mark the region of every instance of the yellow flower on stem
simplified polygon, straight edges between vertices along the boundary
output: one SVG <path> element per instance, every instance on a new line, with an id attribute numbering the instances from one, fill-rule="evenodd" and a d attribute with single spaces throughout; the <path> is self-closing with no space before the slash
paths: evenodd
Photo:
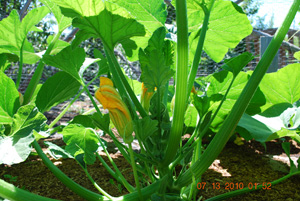
<path id="1" fill-rule="evenodd" d="M 109 115 L 119 134 L 123 139 L 125 143 L 131 143 L 133 139 L 132 135 L 133 129 L 133 122 L 130 114 L 128 109 L 126 105 L 122 100 L 120 95 L 119 94 L 113 86 L 113 82 L 108 78 L 104 77 L 100 77 L 100 86 L 98 90 L 96 91 L 95 96 L 97 100 L 101 103 L 104 109 L 108 109 L 109 113 Z"/>
<path id="2" fill-rule="evenodd" d="M 142 105 L 146 112 L 149 112 L 150 105 L 150 101 L 154 93 L 155 92 L 149 92 L 147 88 L 145 86 L 143 82 L 142 84 L 142 92 L 140 101 Z"/>

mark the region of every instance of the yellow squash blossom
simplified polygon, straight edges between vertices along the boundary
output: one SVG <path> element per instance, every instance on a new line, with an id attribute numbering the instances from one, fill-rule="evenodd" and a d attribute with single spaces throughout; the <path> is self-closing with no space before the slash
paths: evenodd
<path id="1" fill-rule="evenodd" d="M 146 112 L 149 112 L 150 105 L 150 101 L 154 93 L 155 92 L 149 92 L 147 88 L 145 86 L 143 82 L 142 84 L 142 92 L 140 101 L 142 105 Z"/>
<path id="2" fill-rule="evenodd" d="M 109 115 L 119 134 L 123 139 L 125 143 L 131 143 L 133 139 L 132 135 L 133 129 L 133 122 L 128 109 L 124 102 L 122 100 L 120 95 L 119 94 L 113 86 L 113 82 L 108 78 L 104 77 L 100 77 L 100 86 L 98 90 L 96 91 L 95 96 L 97 100 L 101 103 L 104 109 L 108 109 L 109 113 Z"/>

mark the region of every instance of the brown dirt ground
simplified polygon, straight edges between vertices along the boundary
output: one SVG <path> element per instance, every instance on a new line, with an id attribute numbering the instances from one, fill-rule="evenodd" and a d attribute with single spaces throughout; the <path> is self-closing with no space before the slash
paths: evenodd
<path id="1" fill-rule="evenodd" d="M 250 141 L 241 146 L 229 142 L 217 159 L 206 173 L 202 176 L 202 181 L 206 183 L 205 189 L 199 191 L 199 196 L 202 196 L 202 200 L 227 192 L 226 185 L 232 183 L 246 186 L 250 183 L 257 183 L 270 182 L 286 175 L 290 168 L 284 163 L 273 160 L 270 156 L 279 156 L 284 157 L 285 155 L 282 150 L 280 143 L 273 141 L 267 143 L 267 150 L 265 151 L 262 145 L 256 142 Z M 40 195 L 52 198 L 68 201 L 79 201 L 84 200 L 69 190 L 55 177 L 51 173 L 38 156 L 30 156 L 26 161 L 20 164 L 10 166 L 0 165 L 0 178 L 4 180 L 4 175 L 9 175 L 16 177 L 16 181 L 10 181 L 14 185 Z M 284 200 L 289 201 L 293 201 L 300 200 L 300 177 L 295 176 L 277 185 L 271 186 L 271 190 L 261 190 L 239 196 L 228 200 L 250 201 L 261 200 L 280 201 Z M 51 160 L 65 173 L 76 182 L 93 191 L 98 192 L 89 181 L 78 164 L 72 159 L 55 160 Z M 119 189 L 110 182 L 111 177 L 98 160 L 95 164 L 88 167 L 89 172 L 95 180 L 105 191 L 114 196 L 118 196 L 128 193 L 123 189 Z M 133 186 L 134 184 L 131 168 L 127 161 L 119 154 L 116 153 L 111 155 L 118 167 L 120 167 L 126 177 Z M 291 150 L 291 154 L 296 157 L 300 157 L 300 149 L 294 141 Z M 62 145 L 62 140 L 55 140 L 54 143 Z M 217 185 L 220 184 L 220 189 L 213 189 L 213 185 Z M 232 190 L 237 190 L 236 185 Z M 108 159 L 103 155 L 106 161 Z M 9 181 L 6 177 L 5 181 Z"/>

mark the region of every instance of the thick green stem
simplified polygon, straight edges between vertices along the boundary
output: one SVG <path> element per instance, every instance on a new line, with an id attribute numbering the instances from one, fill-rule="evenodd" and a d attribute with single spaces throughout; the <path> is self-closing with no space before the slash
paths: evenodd
<path id="1" fill-rule="evenodd" d="M 287 33 L 292 22 L 296 14 L 300 4 L 300 0 L 295 0 L 289 12 L 282 25 L 278 30 L 257 66 L 240 96 L 234 105 L 230 113 L 224 122 L 220 129 L 203 154 L 196 162 L 193 166 L 191 166 L 175 183 L 175 187 L 180 188 L 189 184 L 190 184 L 193 175 L 196 177 L 200 177 L 207 169 L 219 154 L 222 150 L 230 137 L 233 133 L 241 117 L 245 111 L 259 84 L 266 72 L 278 50 Z"/>
<path id="2" fill-rule="evenodd" d="M 102 196 L 91 191 L 83 187 L 76 183 L 71 179 L 67 176 L 54 165 L 51 161 L 43 152 L 41 148 L 37 142 L 35 140 L 32 144 L 36 151 L 43 161 L 44 163 L 53 173 L 62 183 L 74 192 L 83 198 L 87 200 L 108 200 Z"/>
<path id="3" fill-rule="evenodd" d="M 83 88 L 68 105 L 53 121 L 49 126 L 49 129 L 51 129 L 63 116 L 68 110 L 72 105 L 80 96 L 85 90 L 85 88 Z M 96 77 L 92 79 L 87 85 L 88 86 L 96 79 L 98 78 Z"/>
<path id="4" fill-rule="evenodd" d="M 33 94 L 41 78 L 44 67 L 45 64 L 41 61 L 40 61 L 34 73 L 26 90 L 24 96 L 24 100 L 23 105 L 24 105 L 28 104 L 31 100 Z M 53 48 L 55 44 L 59 38 L 61 34 L 60 32 L 55 35 L 55 36 L 48 47 L 45 53 L 45 55 L 49 55 Z"/>
<path id="5" fill-rule="evenodd" d="M 176 11 L 177 33 L 177 51 L 176 74 L 176 81 L 175 100 L 175 104 L 174 108 L 172 125 L 170 135 L 168 142 L 164 160 L 163 161 L 161 167 L 167 167 L 174 158 L 176 154 L 179 147 L 181 137 L 183 128 L 184 116 L 186 106 L 187 98 L 184 94 L 187 94 L 187 88 L 188 66 L 188 35 L 187 12 L 186 0 L 176 0 Z"/>
<path id="6" fill-rule="evenodd" d="M 122 174 L 115 163 L 114 162 L 105 148 L 105 147 L 101 139 L 99 139 L 99 141 L 101 145 L 104 149 L 103 149 L 112 165 L 114 168 L 116 172 L 116 173 L 124 186 L 129 192 L 133 192 L 135 190 L 133 186 L 131 186 L 123 176 Z"/>
<path id="7" fill-rule="evenodd" d="M 119 92 L 123 99 L 124 97 L 128 100 L 130 100 L 135 104 L 136 108 L 142 117 L 146 117 L 147 115 L 146 111 L 144 109 L 134 93 L 131 88 L 123 73 L 119 64 L 113 52 L 113 51 L 106 47 L 105 50 L 106 55 L 108 59 L 110 70 L 114 79 L 115 84 L 119 91 Z M 131 102 L 129 104 L 131 111 L 135 111 Z"/>
<path id="8" fill-rule="evenodd" d="M 188 84 L 187 99 L 189 96 L 190 92 L 192 89 L 193 85 L 197 72 L 200 60 L 201 60 L 201 55 L 203 50 L 204 44 L 205 39 L 208 27 L 211 10 L 215 1 L 213 0 L 209 6 L 209 8 L 208 8 L 203 5 L 202 4 L 202 8 L 205 14 L 204 20 L 202 25 L 199 39 L 196 50 L 192 65 L 192 67 L 189 74 L 188 80 Z"/>
<path id="9" fill-rule="evenodd" d="M 19 67 L 16 83 L 16 88 L 18 89 L 19 87 L 22 75 L 23 65 L 23 48 L 25 40 L 24 40 L 20 49 L 20 58 Z"/>
<path id="10" fill-rule="evenodd" d="M 58 200 L 44 197 L 34 194 L 22 189 L 18 188 L 11 184 L 4 181 L 5 180 L 0 179 L 0 197 L 5 198 L 9 200 L 18 201 L 58 201 Z"/>
<path id="11" fill-rule="evenodd" d="M 110 195 L 99 186 L 94 180 L 89 173 L 87 169 L 81 166 L 83 169 L 88 178 L 94 186 L 100 193 L 106 197 L 111 200 L 113 200 L 113 197 Z"/>
<path id="12" fill-rule="evenodd" d="M 138 191 L 139 197 L 141 201 L 143 200 L 142 193 L 141 194 L 141 189 L 139 181 L 139 177 L 138 177 L 136 165 L 135 161 L 132 147 L 131 143 L 129 143 L 128 146 L 129 146 L 129 150 L 131 161 L 131 163 L 134 175 L 135 182 L 137 191 Z"/>
<path id="13" fill-rule="evenodd" d="M 142 106 L 140 102 L 137 98 L 131 87 L 128 82 L 123 72 L 122 71 L 120 66 L 114 54 L 112 54 L 111 57 L 113 63 L 119 76 L 120 77 L 123 84 L 127 92 L 135 106 L 137 110 L 143 118 L 147 116 L 149 116 L 148 115 Z"/>

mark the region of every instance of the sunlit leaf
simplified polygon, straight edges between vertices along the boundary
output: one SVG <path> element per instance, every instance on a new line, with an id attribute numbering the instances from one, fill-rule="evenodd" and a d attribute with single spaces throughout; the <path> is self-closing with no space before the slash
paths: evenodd
<path id="1" fill-rule="evenodd" d="M 45 55 L 43 58 L 46 64 L 56 67 L 68 73 L 72 76 L 80 83 L 82 83 L 81 76 L 80 78 L 79 72 L 80 68 L 85 60 L 85 56 L 86 56 L 84 49 L 80 48 L 76 48 L 74 49 L 73 50 L 71 46 L 69 46 L 65 48 L 55 56 Z"/>
<path id="2" fill-rule="evenodd" d="M 9 165 L 19 163 L 24 161 L 30 154 L 32 149 L 30 145 L 33 141 L 35 139 L 33 135 L 33 130 L 40 131 L 46 124 L 46 117 L 38 111 L 36 107 L 32 105 L 27 105 L 21 107 L 14 116 L 12 126 L 12 133 L 8 136 L 0 136 L 0 164 L 4 163 Z"/>
<path id="3" fill-rule="evenodd" d="M 131 42 L 127 41 L 126 43 L 122 41 L 122 45 L 126 52 L 126 54 L 129 58 L 129 59 L 133 61 L 138 59 L 138 49 L 140 48 L 144 49 L 147 45 L 147 42 L 156 29 L 160 27 L 164 27 L 165 22 L 167 17 L 166 6 L 163 0 L 131 0 L 125 1 L 113 0 L 113 2 L 128 10 L 133 16 L 134 14 L 136 21 L 144 25 L 146 30 L 146 37 L 132 37 Z"/>
<path id="4" fill-rule="evenodd" d="M 54 3 L 53 2 L 55 1 L 47 0 L 40 0 L 40 2 L 41 2 L 50 9 L 53 14 L 54 15 L 57 22 L 58 28 L 59 28 L 59 32 L 61 32 L 67 28 L 71 25 L 72 19 L 64 16 L 65 15 L 62 15 L 60 8 Z"/>
<path id="5" fill-rule="evenodd" d="M 98 0 L 91 0 L 76 2 L 68 0 L 59 1 L 55 0 L 58 5 L 62 7 L 63 14 L 70 17 L 74 17 L 73 26 L 77 27 L 83 30 L 82 34 L 92 36 L 96 38 L 100 38 L 111 51 L 116 44 L 128 39 L 134 36 L 141 36 L 145 35 L 145 31 L 144 26 L 137 22 L 125 9 L 120 7 L 115 4 Z"/>
<path id="6" fill-rule="evenodd" d="M 10 117 L 13 117 L 14 113 L 16 112 L 20 105 L 19 96 L 18 90 L 16 89 L 15 84 L 13 81 L 2 72 L 0 72 L 0 119 L 0 123 L 3 123 L 9 121 Z"/>
<path id="7" fill-rule="evenodd" d="M 227 70 L 233 73 L 234 77 L 237 76 L 240 71 L 254 58 L 252 54 L 248 52 L 244 52 L 236 57 L 230 59 L 226 59 L 224 62 L 226 63 L 221 67 L 225 70 Z"/>
<path id="8" fill-rule="evenodd" d="M 3 19 L 0 23 L 0 53 L 7 53 L 14 54 L 20 57 L 20 51 L 23 44 L 23 62 L 25 63 L 32 64 L 38 61 L 41 58 L 35 54 L 32 46 L 27 40 L 27 36 L 28 32 L 33 30 L 34 25 L 38 24 L 49 12 L 49 9 L 45 7 L 40 7 L 30 11 L 24 18 L 20 23 L 20 18 L 18 12 L 14 9 L 7 18 Z"/>
<path id="9" fill-rule="evenodd" d="M 40 89 L 36 99 L 36 104 L 39 109 L 42 113 L 49 110 L 53 107 L 60 103 L 61 103 L 76 95 L 79 89 L 80 85 L 80 83 L 72 77 L 72 76 L 65 72 L 59 72 L 47 79 Z"/>
<path id="10" fill-rule="evenodd" d="M 294 57 L 298 60 L 300 60 L 300 51 L 294 53 Z"/>
<path id="11" fill-rule="evenodd" d="M 84 126 L 76 124 L 71 124 L 64 128 L 62 132 L 64 141 L 67 145 L 65 149 L 68 152 L 73 156 L 75 157 L 79 155 L 84 154 L 84 162 L 87 164 L 93 164 L 95 161 L 95 154 L 94 154 L 98 148 L 98 138 L 94 130 L 90 128 L 85 128 Z"/>
<path id="12" fill-rule="evenodd" d="M 144 50 L 140 49 L 139 54 L 139 58 L 141 66 L 142 73 L 141 74 L 141 80 L 145 85 L 148 90 L 153 91 L 155 87 L 159 88 L 163 87 L 168 80 L 173 76 L 174 72 L 170 67 L 169 58 L 171 57 L 172 51 L 168 51 L 172 43 L 168 40 L 165 40 L 166 32 L 163 27 L 156 30 L 153 35 L 150 39 L 147 48 Z"/>
<path id="13" fill-rule="evenodd" d="M 243 72 L 240 72 L 236 78 L 228 94 L 227 95 L 226 99 L 211 126 L 216 129 L 222 124 L 227 116 L 231 110 L 234 104 L 240 95 L 247 82 L 250 76 Z M 224 96 L 228 88 L 233 77 L 233 75 L 227 71 L 222 71 L 214 74 L 207 80 L 210 82 L 207 92 L 208 97 L 212 97 L 210 99 L 211 102 L 209 110 L 215 111 L 220 103 L 221 99 L 218 95 Z M 260 107 L 265 104 L 264 96 L 261 96 L 261 92 L 259 89 L 255 97 L 255 102 L 250 102 L 249 108 L 254 109 L 245 111 L 250 114 L 254 113 L 256 114 L 260 112 Z"/>
<path id="14" fill-rule="evenodd" d="M 204 49 L 207 54 L 216 62 L 220 62 L 224 56 L 227 52 L 229 48 L 235 48 L 236 46 L 242 39 L 251 34 L 252 30 L 252 27 L 247 17 L 243 12 L 242 9 L 232 2 L 230 1 L 216 0 L 212 9 L 211 13 L 206 37 L 204 45 Z M 197 34 L 202 25 L 204 18 L 204 13 L 200 5 L 202 1 L 198 0 L 188 0 L 187 2 L 189 29 L 192 33 L 189 40 L 194 42 L 190 46 L 192 50 L 190 52 L 195 52 L 198 40 L 199 34 Z"/>
<path id="15" fill-rule="evenodd" d="M 300 99 L 300 84 L 299 80 L 300 74 L 300 64 L 291 64 L 273 73 L 267 73 L 262 80 L 260 84 L 260 88 L 266 98 L 267 104 L 261 109 L 264 110 L 276 104 L 285 103 L 293 104 L 294 103 Z"/>
<path id="16" fill-rule="evenodd" d="M 157 125 L 158 125 L 158 121 L 154 120 L 151 120 L 150 117 L 146 117 L 146 118 L 141 119 L 140 118 L 136 124 L 136 132 L 140 140 L 141 139 L 143 141 L 145 140 L 154 133 L 158 130 Z"/>

